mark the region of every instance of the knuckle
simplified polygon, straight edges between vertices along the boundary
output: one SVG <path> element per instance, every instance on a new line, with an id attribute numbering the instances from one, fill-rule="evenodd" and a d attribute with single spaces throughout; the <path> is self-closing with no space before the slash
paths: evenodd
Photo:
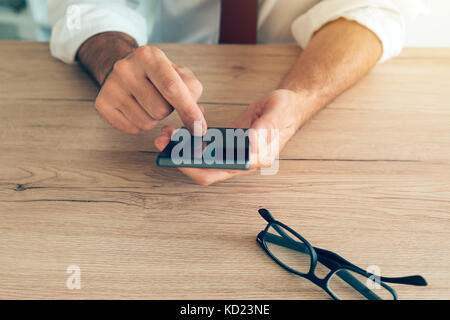
<path id="1" fill-rule="evenodd" d="M 135 121 L 134 125 L 140 129 L 143 130 L 147 130 L 151 121 L 150 119 L 143 119 L 139 117 L 135 119 Z"/>
<path id="2" fill-rule="evenodd" d="M 193 82 L 192 86 L 194 95 L 196 99 L 199 99 L 203 92 L 203 86 L 199 80 L 197 79 L 196 78 Z"/>
<path id="3" fill-rule="evenodd" d="M 149 46 L 149 53 L 150 53 L 152 57 L 157 58 L 163 58 L 165 57 L 165 53 L 159 48 L 154 46 Z"/>
<path id="4" fill-rule="evenodd" d="M 146 131 L 150 131 L 151 130 L 155 127 L 156 123 L 157 122 L 153 121 L 149 120 L 149 121 L 144 122 L 142 126 L 142 129 Z"/>
<path id="5" fill-rule="evenodd" d="M 129 65 L 128 61 L 126 59 L 122 59 L 117 61 L 116 61 L 113 66 L 113 72 L 118 75 L 121 76 L 125 75 L 128 73 Z"/>
<path id="6" fill-rule="evenodd" d="M 165 119 L 168 115 L 170 113 L 165 112 L 157 111 L 159 112 L 154 112 L 152 115 L 152 117 L 156 120 L 161 120 Z"/>
<path id="7" fill-rule="evenodd" d="M 283 104 L 285 101 L 285 96 L 279 91 L 275 91 L 270 93 L 266 101 L 266 107 L 277 106 Z"/>
<path id="8" fill-rule="evenodd" d="M 162 88 L 163 92 L 164 92 L 171 97 L 173 97 L 177 95 L 180 92 L 181 88 L 179 82 L 173 79 L 165 79 L 162 84 Z"/>
<path id="9" fill-rule="evenodd" d="M 144 59 L 148 58 L 151 54 L 150 51 L 151 51 L 149 46 L 141 46 L 136 49 L 134 54 L 137 58 Z"/>
<path id="10" fill-rule="evenodd" d="M 162 50 L 156 47 L 152 46 L 142 46 L 137 49 L 136 48 L 135 54 L 139 59 L 146 62 L 150 62 L 159 58 L 165 57 L 164 56 L 164 54 Z"/>
<path id="11" fill-rule="evenodd" d="M 127 128 L 121 129 L 125 132 L 129 134 L 131 134 L 136 135 L 140 133 L 140 130 L 137 128 L 129 126 L 125 127 Z"/>
<path id="12" fill-rule="evenodd" d="M 154 119 L 157 120 L 162 120 L 164 119 L 172 112 L 171 108 L 165 106 L 163 107 L 156 108 L 153 110 L 151 110 L 151 114 Z"/>
<path id="13" fill-rule="evenodd" d="M 187 86 L 190 92 L 195 99 L 198 99 L 201 95 L 203 91 L 203 86 L 201 82 L 196 78 L 194 77 L 192 77 L 184 81 L 185 85 Z"/>
<path id="14" fill-rule="evenodd" d="M 96 99 L 94 103 L 95 108 L 100 112 L 104 110 L 105 106 L 103 99 L 99 94 Z"/>
<path id="15" fill-rule="evenodd" d="M 185 72 L 189 69 L 186 67 L 187 66 L 176 64 L 174 64 L 174 67 L 180 71 L 184 73 Z"/>
<path id="16" fill-rule="evenodd" d="M 187 67 L 180 65 L 173 64 L 174 69 L 176 70 L 183 79 L 188 78 L 194 77 L 193 76 L 193 74 Z"/>
<path id="17" fill-rule="evenodd" d="M 194 116 L 192 111 L 189 109 L 186 109 L 182 110 L 177 110 L 177 112 L 179 116 L 182 120 L 185 125 L 185 126 L 189 127 L 194 128 L 195 122 L 196 120 Z"/>

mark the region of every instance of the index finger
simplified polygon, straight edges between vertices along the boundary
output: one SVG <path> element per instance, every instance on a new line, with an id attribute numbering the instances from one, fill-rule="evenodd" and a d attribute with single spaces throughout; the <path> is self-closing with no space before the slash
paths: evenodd
<path id="1" fill-rule="evenodd" d="M 197 120 L 201 123 L 201 134 L 206 133 L 207 127 L 206 121 L 202 112 L 199 106 L 194 99 L 186 85 L 180 76 L 173 67 L 172 63 L 160 49 L 146 46 L 147 50 L 140 50 L 142 57 L 141 61 L 144 61 L 144 69 L 148 77 L 164 98 L 172 105 L 179 115 L 184 124 L 192 133 L 197 134 L 194 131 L 194 125 Z"/>

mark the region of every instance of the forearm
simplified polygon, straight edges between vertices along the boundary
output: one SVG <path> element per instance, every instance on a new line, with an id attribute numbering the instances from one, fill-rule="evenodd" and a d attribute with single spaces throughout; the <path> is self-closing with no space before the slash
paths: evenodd
<path id="1" fill-rule="evenodd" d="M 106 32 L 95 35 L 84 42 L 77 53 L 77 59 L 87 70 L 98 83 L 102 84 L 109 71 L 110 71 L 115 62 L 125 57 L 136 49 L 138 45 L 134 39 L 125 33 L 117 32 Z"/>
<path id="2" fill-rule="evenodd" d="M 313 37 L 292 68 L 280 84 L 280 88 L 293 90 L 299 94 L 298 128 L 322 108 L 364 76 L 378 61 L 382 53 L 382 45 L 377 36 L 369 30 L 355 22 L 342 19 L 338 19 L 322 27 Z"/>

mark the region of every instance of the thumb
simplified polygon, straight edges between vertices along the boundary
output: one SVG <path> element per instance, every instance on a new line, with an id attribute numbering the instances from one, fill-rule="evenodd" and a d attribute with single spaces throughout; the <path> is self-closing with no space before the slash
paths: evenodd
<path id="1" fill-rule="evenodd" d="M 249 135 L 251 159 L 252 164 L 258 167 L 269 167 L 278 154 L 280 149 L 280 136 L 279 127 L 276 122 L 277 117 L 279 116 L 276 110 L 268 108 L 265 113 L 255 120 L 250 129 Z"/>
<path id="2" fill-rule="evenodd" d="M 164 126 L 161 130 L 161 136 L 157 137 L 154 141 L 154 143 L 156 147 L 159 151 L 162 151 L 167 145 L 170 142 L 171 138 L 172 135 L 175 130 L 172 127 L 168 126 Z"/>

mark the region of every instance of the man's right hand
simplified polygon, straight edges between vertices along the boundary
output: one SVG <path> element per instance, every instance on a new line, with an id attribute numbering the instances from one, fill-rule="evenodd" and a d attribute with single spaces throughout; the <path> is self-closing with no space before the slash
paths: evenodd
<path id="1" fill-rule="evenodd" d="M 103 84 L 95 102 L 95 106 L 103 118 L 115 127 L 125 132 L 135 134 L 153 129 L 159 121 L 165 118 L 175 109 L 186 127 L 193 133 L 195 120 L 202 123 L 202 134 L 206 131 L 207 127 L 203 108 L 196 103 L 202 92 L 202 85 L 192 72 L 188 68 L 176 65 L 169 60 L 161 49 L 151 46 L 143 46 L 139 47 L 126 35 L 116 32 L 112 33 L 108 32 L 94 36 L 86 41 L 81 47 L 78 53 L 78 59 L 85 66 L 98 82 Z"/>

